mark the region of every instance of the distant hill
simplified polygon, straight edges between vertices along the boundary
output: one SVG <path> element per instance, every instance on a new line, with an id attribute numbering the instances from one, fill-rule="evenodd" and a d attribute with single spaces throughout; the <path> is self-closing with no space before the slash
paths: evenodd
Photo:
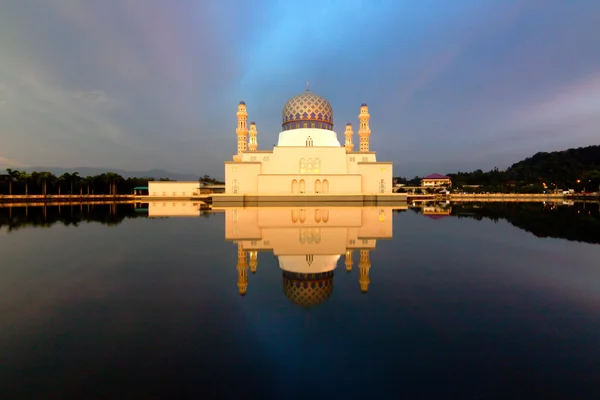
<path id="1" fill-rule="evenodd" d="M 559 182 L 568 182 L 578 179 L 589 179 L 600 178 L 600 146 L 589 146 L 587 147 L 574 148 L 562 151 L 548 152 L 538 152 L 533 156 L 525 159 L 514 164 L 505 171 L 516 180 L 535 180 L 544 179 Z"/>
<path id="2" fill-rule="evenodd" d="M 572 188 L 577 190 L 596 191 L 600 184 L 600 146 L 597 145 L 552 152 L 540 152 L 512 165 L 504 171 L 495 168 L 487 172 L 480 170 L 447 174 L 452 178 L 453 186 L 476 185 L 482 185 L 488 191 L 510 191 L 527 188 L 533 192 L 540 192 L 546 189 L 545 185 L 550 189 Z"/>
<path id="3" fill-rule="evenodd" d="M 68 173 L 78 172 L 81 177 L 97 175 L 108 172 L 117 173 L 125 178 L 142 177 L 151 177 L 156 179 L 167 178 L 174 180 L 187 181 L 195 181 L 203 175 L 185 174 L 175 173 L 159 169 L 155 169 L 144 171 L 129 171 L 111 168 L 93 168 L 89 167 L 71 168 L 45 167 L 29 167 L 25 168 L 13 168 L 30 173 L 34 171 L 43 171 L 50 172 L 57 176 Z"/>

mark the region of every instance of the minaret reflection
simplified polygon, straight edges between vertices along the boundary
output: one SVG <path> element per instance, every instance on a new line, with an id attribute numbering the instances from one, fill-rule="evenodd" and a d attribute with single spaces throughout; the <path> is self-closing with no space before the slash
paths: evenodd
<path id="1" fill-rule="evenodd" d="M 359 281 L 362 293 L 367 293 L 370 281 L 369 276 L 369 271 L 371 266 L 370 259 L 370 250 L 360 250 L 360 257 L 359 264 L 360 276 Z"/>
<path id="2" fill-rule="evenodd" d="M 254 274 L 256 273 L 257 269 L 257 256 L 258 252 L 254 250 L 255 251 L 249 251 L 250 262 L 249 260 L 250 271 Z"/>
<path id="3" fill-rule="evenodd" d="M 237 242 L 238 247 L 237 268 L 238 276 L 238 280 L 237 287 L 238 285 L 239 294 L 243 296 L 247 294 L 248 280 L 248 273 L 247 252 L 244 250 L 242 242 Z"/>
<path id="4" fill-rule="evenodd" d="M 346 272 L 351 272 L 352 270 L 353 263 L 352 256 L 352 250 L 346 250 L 345 259 Z"/>

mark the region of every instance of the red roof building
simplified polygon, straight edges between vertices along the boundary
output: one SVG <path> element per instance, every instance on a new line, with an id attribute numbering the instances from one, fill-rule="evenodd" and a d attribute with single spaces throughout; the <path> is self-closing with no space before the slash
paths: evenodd
<path id="1" fill-rule="evenodd" d="M 421 185 L 422 186 L 438 187 L 443 186 L 451 186 L 451 178 L 447 176 L 442 175 L 435 173 L 422 178 Z"/>

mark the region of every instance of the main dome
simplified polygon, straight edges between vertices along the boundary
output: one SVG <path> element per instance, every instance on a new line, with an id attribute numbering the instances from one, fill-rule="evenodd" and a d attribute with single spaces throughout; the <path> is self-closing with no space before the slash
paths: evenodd
<path id="1" fill-rule="evenodd" d="M 282 126 L 284 131 L 286 130 L 304 128 L 315 128 L 333 130 L 333 111 L 329 102 L 323 97 L 315 94 L 307 90 L 307 91 L 290 99 L 284 106 L 282 114 Z"/>

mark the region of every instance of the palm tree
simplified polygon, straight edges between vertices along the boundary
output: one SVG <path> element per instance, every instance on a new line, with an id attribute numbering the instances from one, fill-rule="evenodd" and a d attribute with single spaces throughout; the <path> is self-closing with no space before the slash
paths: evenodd
<path id="1" fill-rule="evenodd" d="M 28 185 L 31 179 L 32 179 L 32 175 L 28 174 L 29 173 L 22 171 L 24 172 L 20 172 L 20 176 L 19 178 L 25 185 L 25 195 L 28 196 Z"/>
<path id="2" fill-rule="evenodd" d="M 58 178 L 59 182 L 59 193 L 58 193 L 60 196 L 61 183 L 60 185 L 61 182 L 65 182 L 69 188 L 69 184 L 71 189 L 70 195 L 71 193 L 72 195 L 72 175 L 69 173 L 65 172 Z"/>
<path id="3" fill-rule="evenodd" d="M 74 183 L 79 185 L 80 182 L 82 178 L 80 177 L 78 172 L 75 172 L 71 174 L 71 196 L 73 193 L 73 187 Z M 80 196 L 81 194 L 81 186 L 80 188 Z"/>
<path id="4" fill-rule="evenodd" d="M 92 183 L 93 179 L 93 177 L 91 176 L 85 176 L 87 177 L 83 178 L 83 183 L 85 183 L 87 187 L 87 194 L 89 197 L 90 193 L 90 184 Z"/>
<path id="5" fill-rule="evenodd" d="M 54 180 L 55 176 L 52 174 L 48 172 L 40 172 L 38 175 L 38 180 L 41 181 L 42 187 L 42 193 L 45 197 L 47 193 L 47 182 L 50 178 L 50 180 Z"/>
<path id="6" fill-rule="evenodd" d="M 9 183 L 9 195 L 12 195 L 12 183 L 18 181 L 18 180 L 20 176 L 20 172 L 17 170 L 13 170 L 9 168 L 6 169 Z"/>

